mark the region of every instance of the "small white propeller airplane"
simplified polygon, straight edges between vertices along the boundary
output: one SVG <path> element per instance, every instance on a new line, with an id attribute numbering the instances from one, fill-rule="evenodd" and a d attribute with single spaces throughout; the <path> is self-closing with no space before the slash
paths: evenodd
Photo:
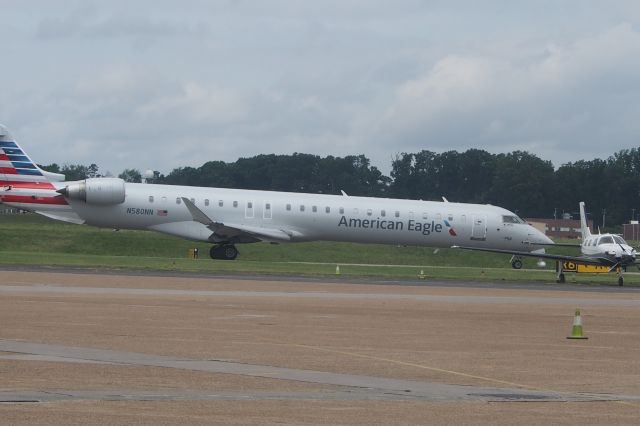
<path id="1" fill-rule="evenodd" d="M 22 149 L 4 126 L 0 126 L 0 202 L 37 213 L 50 218 L 73 223 L 120 229 L 145 229 L 212 244 L 210 254 L 213 259 L 232 260 L 239 254 L 235 244 L 263 241 L 272 242 L 296 242 L 317 240 L 439 247 L 462 245 L 477 249 L 508 250 L 519 253 L 544 252 L 544 247 L 554 244 L 549 238 L 508 210 L 490 205 L 391 199 L 337 195 L 329 195 L 132 183 L 115 178 L 95 178 L 66 182 L 63 175 L 42 171 Z"/>
<path id="2" fill-rule="evenodd" d="M 529 251 L 515 251 L 499 249 L 460 246 L 459 248 L 470 250 L 477 250 L 508 254 L 512 255 L 516 260 L 523 256 L 536 257 L 542 259 L 550 259 L 559 261 L 557 280 L 560 283 L 565 282 L 565 276 L 562 266 L 563 262 L 573 262 L 581 264 L 607 267 L 610 272 L 614 271 L 618 273 L 618 283 L 621 287 L 624 282 L 623 273 L 627 267 L 636 264 L 636 250 L 632 247 L 619 235 L 609 233 L 592 235 L 586 220 L 585 207 L 585 202 L 579 202 L 580 209 L 581 229 L 582 241 L 581 245 L 565 244 L 554 244 L 558 246 L 580 247 L 582 256 L 573 256 L 557 255 L 546 253 L 533 253 Z"/>

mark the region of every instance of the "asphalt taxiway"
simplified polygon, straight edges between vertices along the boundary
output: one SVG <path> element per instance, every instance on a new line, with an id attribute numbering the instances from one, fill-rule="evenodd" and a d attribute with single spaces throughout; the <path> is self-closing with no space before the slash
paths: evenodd
<path id="1" fill-rule="evenodd" d="M 640 415 L 640 289 L 625 288 L 415 281 L 411 282 L 261 277 L 215 277 L 180 274 L 89 273 L 85 272 L 5 270 L 0 271 L 0 424 L 109 424 L 175 424 L 177 420 L 191 424 L 465 424 L 553 423 L 558 424 L 636 424 Z M 575 308 L 581 308 L 587 341 L 567 341 Z"/>

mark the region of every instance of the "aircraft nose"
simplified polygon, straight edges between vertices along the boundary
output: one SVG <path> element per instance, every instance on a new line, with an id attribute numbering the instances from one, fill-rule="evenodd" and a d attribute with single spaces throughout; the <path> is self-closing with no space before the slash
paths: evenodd
<path id="1" fill-rule="evenodd" d="M 544 234 L 545 233 L 540 232 L 541 237 L 545 244 L 555 244 L 554 241 Z"/>
<path id="2" fill-rule="evenodd" d="M 552 240 L 539 230 L 531 225 L 529 225 L 528 235 L 530 243 L 536 244 L 547 245 L 554 244 L 553 240 Z"/>

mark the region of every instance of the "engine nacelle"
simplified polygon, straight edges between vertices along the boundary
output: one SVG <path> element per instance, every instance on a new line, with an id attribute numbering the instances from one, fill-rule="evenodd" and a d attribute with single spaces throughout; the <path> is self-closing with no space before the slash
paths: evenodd
<path id="1" fill-rule="evenodd" d="M 75 182 L 57 191 L 68 199 L 83 201 L 88 204 L 97 205 L 111 205 L 124 203 L 125 197 L 125 184 L 124 180 L 117 178 L 90 178 L 83 181 Z"/>

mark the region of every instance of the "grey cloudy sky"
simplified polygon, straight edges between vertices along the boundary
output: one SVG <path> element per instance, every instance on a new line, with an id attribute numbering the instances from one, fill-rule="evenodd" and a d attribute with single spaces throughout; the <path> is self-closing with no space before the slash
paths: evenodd
<path id="1" fill-rule="evenodd" d="M 263 153 L 364 154 L 387 174 L 393 157 L 400 152 L 463 150 L 476 146 L 494 153 L 527 150 L 557 165 L 579 159 L 605 158 L 623 148 L 640 147 L 640 1 L 565 1 L 293 0 L 73 1 L 0 0 L 2 57 L 0 117 L 35 161 L 42 163 L 97 163 L 102 171 L 121 172 L 124 168 L 153 169 L 167 173 L 177 166 L 198 166 L 209 160 L 230 161 Z"/>

